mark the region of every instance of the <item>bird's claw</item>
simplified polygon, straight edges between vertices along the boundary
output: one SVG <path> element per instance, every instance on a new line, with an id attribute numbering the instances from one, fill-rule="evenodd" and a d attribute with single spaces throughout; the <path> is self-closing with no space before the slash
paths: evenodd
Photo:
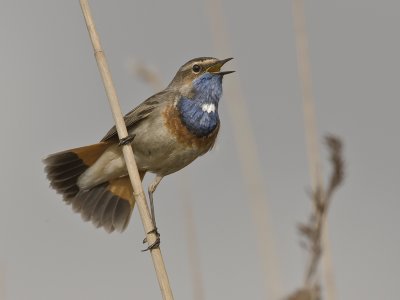
<path id="1" fill-rule="evenodd" d="M 130 134 L 125 137 L 119 140 L 119 141 L 118 145 L 121 146 L 127 145 L 131 143 L 134 139 L 135 138 L 135 134 Z"/>
<path id="2" fill-rule="evenodd" d="M 144 252 L 150 250 L 152 250 L 159 247 L 161 241 L 160 240 L 160 235 L 156 227 L 155 228 L 148 232 L 147 234 L 152 234 L 153 232 L 156 236 L 156 240 L 145 249 L 141 251 Z M 143 241 L 143 244 L 147 243 L 147 237 L 145 237 Z"/>

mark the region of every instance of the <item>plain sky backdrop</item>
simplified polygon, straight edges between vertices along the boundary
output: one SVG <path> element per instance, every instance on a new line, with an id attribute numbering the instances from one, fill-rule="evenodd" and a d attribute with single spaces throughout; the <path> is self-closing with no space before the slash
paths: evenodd
<path id="1" fill-rule="evenodd" d="M 14 300 L 161 299 L 150 256 L 140 252 L 144 235 L 137 209 L 126 232 L 109 235 L 85 222 L 61 201 L 61 197 L 48 187 L 41 161 L 47 154 L 99 141 L 113 123 L 78 1 L 2 0 L 0 4 L 0 96 L 1 160 L 0 177 L 0 299 Z M 400 140 L 399 136 L 400 90 L 400 1 L 337 0 L 333 1 L 306 1 L 306 15 L 314 89 L 320 138 L 327 133 L 336 133 L 345 141 L 346 182 L 335 195 L 329 218 L 329 225 L 338 299 L 351 300 L 400 299 L 400 192 Z M 243 92 L 260 154 L 260 164 L 267 192 L 268 214 L 275 239 L 282 284 L 286 294 L 301 285 L 307 253 L 299 247 L 299 238 L 294 226 L 309 217 L 310 205 L 306 192 L 309 184 L 305 147 L 300 87 L 298 78 L 291 1 L 226 1 L 222 5 L 231 43 L 235 69 L 240 76 Z M 161 183 L 155 196 L 163 253 L 176 299 L 193 299 L 181 185 L 186 182 L 194 214 L 206 299 L 270 299 L 263 283 L 263 270 L 259 261 L 254 224 L 237 158 L 230 116 L 226 111 L 227 97 L 220 102 L 222 127 L 216 149 L 177 174 L 169 176 Z M 204 1 L 118 1 L 92 0 L 91 5 L 99 33 L 111 68 L 123 111 L 127 112 L 153 93 L 152 88 L 138 79 L 133 70 L 133 61 L 143 61 L 159 72 L 165 82 L 169 81 L 181 65 L 193 57 L 216 55 L 208 9 Z M 225 78 L 225 88 L 234 82 L 233 75 Z"/>

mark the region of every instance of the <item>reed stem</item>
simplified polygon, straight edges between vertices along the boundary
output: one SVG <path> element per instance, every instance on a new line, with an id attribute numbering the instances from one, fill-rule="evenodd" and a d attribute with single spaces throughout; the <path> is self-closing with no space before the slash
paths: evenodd
<path id="1" fill-rule="evenodd" d="M 110 104 L 119 138 L 122 139 L 128 135 L 116 92 L 105 56 L 95 26 L 89 6 L 88 0 L 80 0 L 80 3 L 87 27 L 93 47 L 95 57 L 103 82 L 108 99 Z M 125 145 L 122 148 L 131 183 L 133 187 L 135 199 L 137 204 L 145 232 L 147 236 L 148 245 L 151 245 L 156 239 L 155 233 L 150 233 L 153 229 L 153 225 L 139 174 L 131 145 Z M 150 251 L 163 299 L 166 300 L 173 300 L 173 296 L 160 248 L 158 246 Z"/>

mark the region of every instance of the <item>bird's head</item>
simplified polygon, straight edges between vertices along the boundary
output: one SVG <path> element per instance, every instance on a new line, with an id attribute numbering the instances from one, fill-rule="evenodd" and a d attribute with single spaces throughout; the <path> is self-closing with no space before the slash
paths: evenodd
<path id="1" fill-rule="evenodd" d="M 182 122 L 190 132 L 200 137 L 207 136 L 217 128 L 219 123 L 218 108 L 218 104 L 222 94 L 222 82 L 223 76 L 234 71 L 221 71 L 221 67 L 232 58 L 220 60 L 209 57 L 201 57 L 189 61 L 180 68 L 168 88 L 176 91 L 180 94 L 175 100 L 174 104 L 180 113 L 180 117 Z"/>
<path id="2" fill-rule="evenodd" d="M 208 57 L 199 57 L 191 60 L 184 64 L 178 71 L 169 85 L 170 88 L 179 90 L 182 96 L 191 99 L 200 94 L 207 94 L 222 91 L 222 80 L 223 76 L 235 72 L 233 71 L 221 71 L 222 66 L 227 62 L 234 58 L 229 58 L 221 60 L 216 58 Z"/>

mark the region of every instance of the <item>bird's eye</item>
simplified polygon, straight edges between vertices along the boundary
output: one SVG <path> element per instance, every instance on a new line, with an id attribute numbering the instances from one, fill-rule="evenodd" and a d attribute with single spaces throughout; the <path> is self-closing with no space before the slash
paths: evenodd
<path id="1" fill-rule="evenodd" d="M 200 72 L 201 68 L 199 65 L 195 64 L 194 64 L 192 68 L 193 72 L 198 73 Z"/>

